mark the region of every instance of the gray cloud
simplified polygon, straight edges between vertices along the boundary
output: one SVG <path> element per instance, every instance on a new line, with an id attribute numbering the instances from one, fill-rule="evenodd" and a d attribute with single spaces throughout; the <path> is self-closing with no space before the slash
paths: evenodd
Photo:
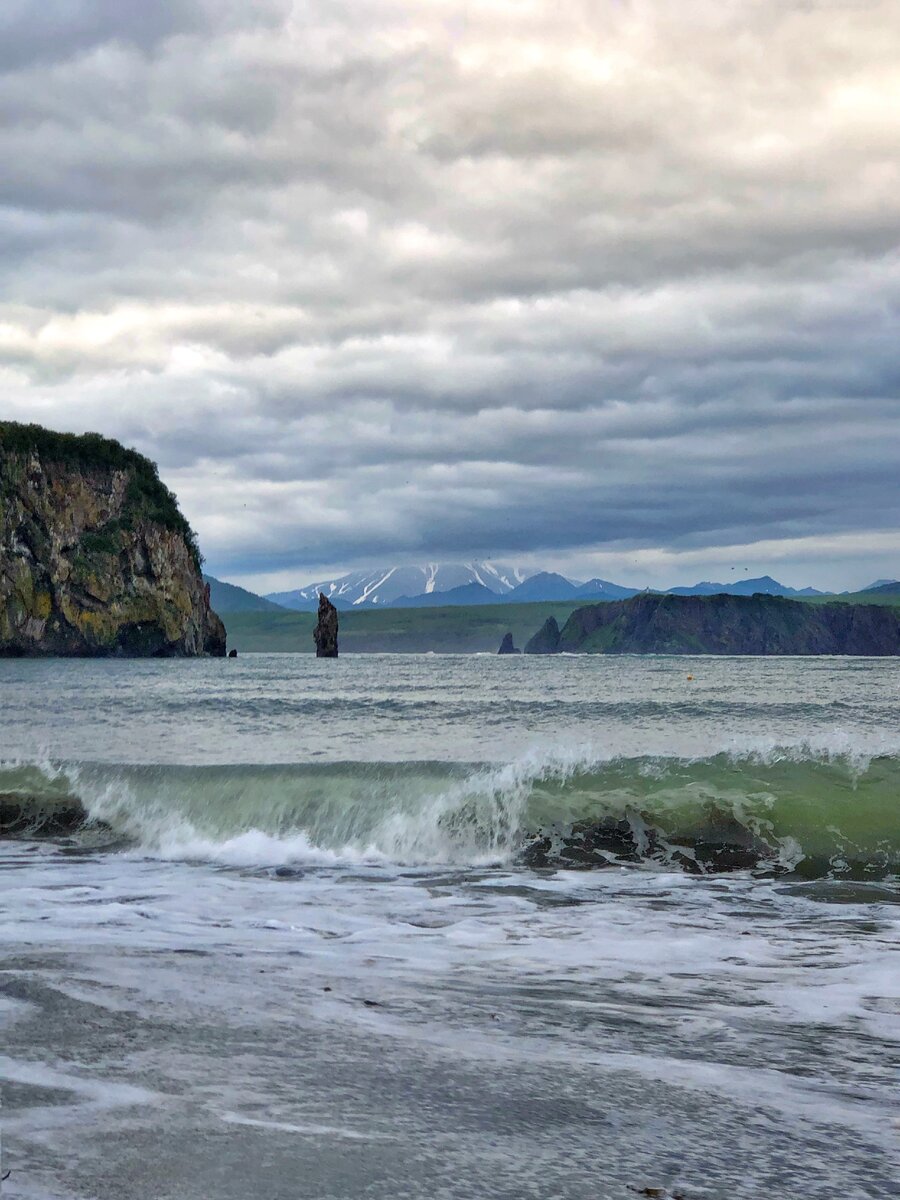
<path id="1" fill-rule="evenodd" d="M 30 0 L 6 0 L 0 15 L 0 67 L 11 70 L 62 62 L 110 42 L 121 42 L 148 52 L 171 35 L 203 28 L 202 6 L 192 0 L 170 0 L 164 5 L 145 4 L 138 0 L 92 0 L 86 3 L 75 0 L 43 0 L 38 13 Z"/>
<path id="2" fill-rule="evenodd" d="M 271 0 L 263 4 L 198 0 L 162 5 L 54 0 L 36 21 L 28 5 L 8 4 L 0 18 L 0 370 L 6 415 L 119 436 L 155 457 L 198 529 L 212 569 L 226 575 L 300 580 L 323 566 L 423 555 L 514 554 L 625 567 L 631 549 L 642 572 L 762 543 L 772 558 L 804 571 L 817 561 L 865 572 L 899 529 L 900 370 L 896 353 L 900 304 L 900 11 L 891 0 L 700 0 L 685 11 L 656 0 L 490 0 L 419 5 L 399 0 Z M 874 548 L 863 566 L 847 536 Z"/>

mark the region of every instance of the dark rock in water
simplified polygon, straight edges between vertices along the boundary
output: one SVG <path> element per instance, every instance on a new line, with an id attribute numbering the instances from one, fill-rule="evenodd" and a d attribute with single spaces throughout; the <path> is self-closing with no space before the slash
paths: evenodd
<path id="1" fill-rule="evenodd" d="M 159 479 L 156 466 L 140 454 L 98 434 L 75 435 L 55 433 L 37 426 L 0 421 L 0 656 L 156 656 L 225 655 L 225 628 L 210 606 L 210 588 L 203 580 L 195 537 L 171 493 Z"/>
<path id="2" fill-rule="evenodd" d="M 74 832 L 86 823 L 88 815 L 80 801 L 74 797 L 56 800 L 12 794 L 0 794 L 0 837 L 19 835 L 53 837 Z"/>
<path id="3" fill-rule="evenodd" d="M 806 855 L 790 869 L 792 874 L 804 880 L 818 880 L 826 878 L 851 882 L 864 882 L 867 887 L 874 881 L 894 879 L 896 875 L 896 861 L 892 862 L 888 853 L 871 858 L 866 856 L 856 859 L 843 854 L 838 858 L 821 855 Z M 874 893 L 855 892 L 860 902 L 874 898 Z M 830 902 L 839 902 L 840 892 L 834 889 L 827 897 Z M 851 902 L 852 889 L 848 889 L 843 895 L 844 900 Z M 897 903 L 897 895 L 895 891 L 892 903 Z"/>
<path id="4" fill-rule="evenodd" d="M 673 834 L 667 840 L 667 860 L 677 864 L 689 874 L 710 874 L 753 869 L 765 862 L 774 862 L 774 851 L 765 841 L 729 813 L 711 807 L 707 814 L 703 830 L 688 840 Z"/>
<path id="5" fill-rule="evenodd" d="M 513 637 L 512 632 L 507 632 L 503 638 L 497 654 L 504 655 L 512 655 L 519 654 L 522 652 L 514 646 Z"/>
<path id="6" fill-rule="evenodd" d="M 764 856 L 760 850 L 752 846 L 735 843 L 713 843 L 701 840 L 694 844 L 695 861 L 704 868 L 704 873 L 716 873 L 752 869 L 758 867 Z"/>
<path id="7" fill-rule="evenodd" d="M 229 653 L 228 656 L 230 658 L 237 658 L 237 650 L 233 648 Z"/>
<path id="8" fill-rule="evenodd" d="M 318 620 L 313 634 L 316 646 L 316 656 L 322 658 L 338 658 L 338 611 L 323 593 L 319 593 Z"/>
<path id="9" fill-rule="evenodd" d="M 654 862 L 661 865 L 677 867 L 689 874 L 702 875 L 753 869 L 773 860 L 772 848 L 738 823 L 723 818 L 709 827 L 704 834 L 690 840 L 667 837 L 641 820 L 635 826 L 628 820 L 581 821 L 567 827 L 556 827 L 538 832 L 521 852 L 521 862 L 534 868 L 601 868 L 623 863 Z"/>
<path id="10" fill-rule="evenodd" d="M 551 654 L 559 652 L 560 632 L 558 624 L 555 618 L 551 616 L 546 621 L 539 631 L 528 641 L 524 649 L 524 654 Z"/>
<path id="11" fill-rule="evenodd" d="M 526 846 L 522 854 L 522 861 L 530 867 L 606 867 L 618 862 L 638 862 L 643 856 L 630 823 L 625 819 L 617 821 L 613 820 L 578 822 L 567 828 L 542 831 Z M 648 831 L 642 853 L 647 854 L 656 849 L 656 841 L 652 831 Z"/>

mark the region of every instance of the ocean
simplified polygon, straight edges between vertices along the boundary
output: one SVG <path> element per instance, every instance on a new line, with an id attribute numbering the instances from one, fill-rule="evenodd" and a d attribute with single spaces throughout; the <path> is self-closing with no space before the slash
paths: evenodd
<path id="1" fill-rule="evenodd" d="M 246 655 L 235 660 L 0 660 L 0 805 L 20 804 L 29 827 L 0 841 L 0 1070 L 4 1200 L 408 1200 L 633 1200 L 638 1195 L 695 1200 L 869 1200 L 896 1196 L 900 1167 L 900 659 L 412 656 Z M 90 818 L 83 830 L 53 832 L 41 822 L 56 805 L 78 801 Z"/>

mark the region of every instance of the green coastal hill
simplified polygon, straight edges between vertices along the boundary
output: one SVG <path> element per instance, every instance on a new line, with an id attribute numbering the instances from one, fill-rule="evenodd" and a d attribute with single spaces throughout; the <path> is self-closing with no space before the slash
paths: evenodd
<path id="1" fill-rule="evenodd" d="M 575 601 L 542 601 L 537 604 L 472 605 L 467 607 L 397 608 L 341 613 L 341 652 L 345 654 L 386 653 L 495 654 L 508 631 L 520 650 L 551 616 L 561 630 L 573 614 L 587 607 Z M 242 653 L 265 652 L 313 654 L 312 630 L 317 618 L 313 613 L 285 612 L 237 612 L 228 614 L 228 642 Z M 817 608 L 832 606 L 876 608 L 900 612 L 900 596 L 846 596 L 784 601 L 768 596 L 727 598 L 739 605 L 749 605 L 751 600 L 793 606 L 789 611 L 797 628 L 821 629 L 823 617 L 816 617 Z M 704 652 L 696 641 L 673 653 L 756 653 L 738 649 Z M 692 598 L 672 597 L 675 606 L 685 599 L 700 599 L 706 612 L 715 613 L 717 595 Z M 614 605 L 634 604 L 634 601 L 612 601 L 608 604 L 586 606 L 602 611 Z M 775 653 L 842 653 L 831 650 L 783 650 Z M 871 617 L 885 638 L 893 626 Z M 889 649 L 882 653 L 899 653 Z"/>
<path id="2" fill-rule="evenodd" d="M 205 573 L 202 580 L 210 587 L 210 603 L 217 613 L 229 615 L 238 612 L 282 612 L 289 611 L 282 606 L 243 588 L 220 580 Z"/>
<path id="3" fill-rule="evenodd" d="M 383 652 L 496 653 L 505 633 L 512 632 L 515 645 L 520 648 L 549 615 L 563 623 L 580 602 L 544 602 L 535 603 L 386 609 L 341 612 L 340 617 L 340 653 Z M 317 617 L 312 613 L 282 611 L 232 613 L 228 615 L 229 644 L 240 652 L 289 652 L 314 653 L 312 632 Z"/>
<path id="4" fill-rule="evenodd" d="M 512 632 L 515 645 L 521 650 L 551 616 L 562 630 L 574 612 L 588 608 L 606 609 L 610 604 L 586 606 L 580 601 L 548 601 L 532 603 L 350 611 L 340 615 L 340 641 L 342 653 L 406 652 L 411 653 L 496 653 L 505 633 Z M 228 615 L 229 643 L 240 652 L 282 652 L 315 653 L 312 637 L 315 614 L 287 611 L 233 612 Z M 786 601 L 764 596 L 761 600 L 800 607 L 800 611 L 793 620 L 816 623 L 814 610 L 821 606 L 845 605 L 900 609 L 900 595 L 859 593 L 842 596 L 825 596 Z M 680 652 L 704 653 L 697 644 Z M 739 605 L 758 598 L 732 597 Z M 700 597 L 711 612 L 710 602 L 720 597 Z M 677 605 L 683 598 L 672 597 Z"/>
<path id="5" fill-rule="evenodd" d="M 900 656 L 900 611 L 896 606 L 852 603 L 814 603 L 761 594 L 745 597 L 723 594 L 708 596 L 682 596 L 645 593 L 632 599 L 578 608 L 572 612 L 561 631 L 551 617 L 525 647 L 525 653 L 667 654 Z"/>

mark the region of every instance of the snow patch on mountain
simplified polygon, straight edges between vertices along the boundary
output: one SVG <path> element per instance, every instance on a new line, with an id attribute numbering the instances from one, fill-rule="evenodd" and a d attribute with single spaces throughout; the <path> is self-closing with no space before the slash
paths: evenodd
<path id="1" fill-rule="evenodd" d="M 374 570 L 352 572 L 339 578 L 312 583 L 295 590 L 270 594 L 266 598 L 284 607 L 302 611 L 311 611 L 317 606 L 319 592 L 324 593 L 340 610 L 353 607 L 388 606 L 399 598 L 446 592 L 472 583 L 479 584 L 497 595 L 506 595 L 530 576 L 530 572 L 491 562 L 473 561 L 466 563 L 431 562 L 422 565 L 382 567 Z"/>

